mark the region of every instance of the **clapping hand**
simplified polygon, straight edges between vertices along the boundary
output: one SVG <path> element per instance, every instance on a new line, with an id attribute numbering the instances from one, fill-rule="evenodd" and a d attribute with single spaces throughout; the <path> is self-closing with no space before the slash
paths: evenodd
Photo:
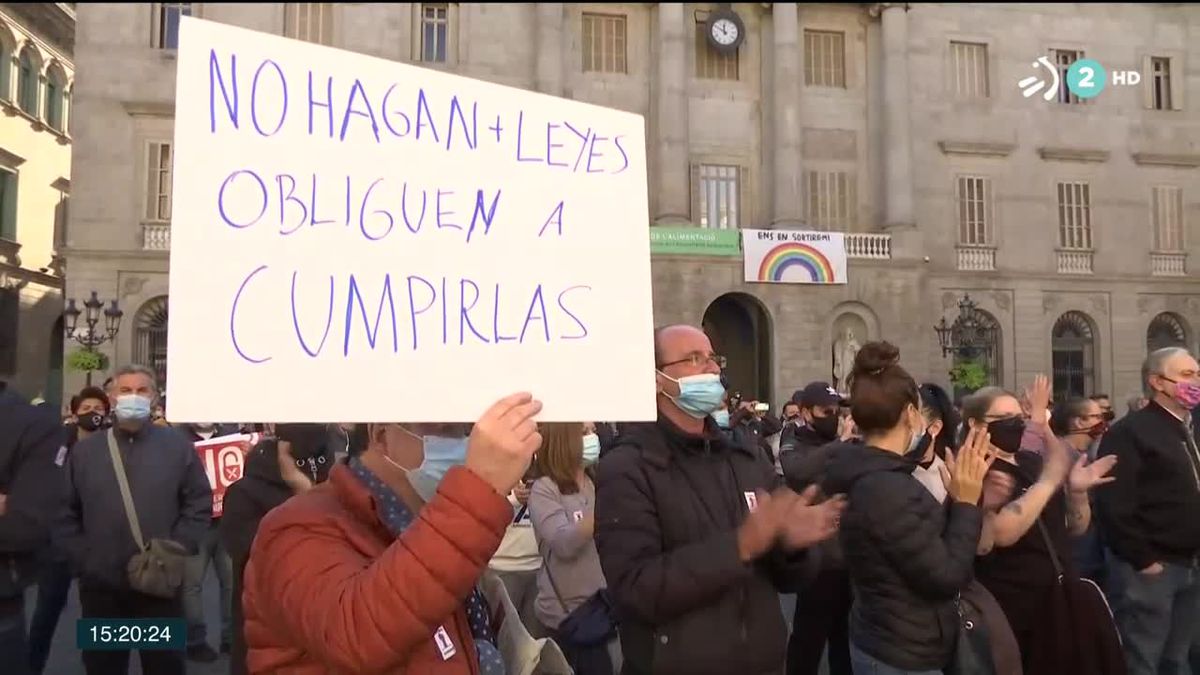
<path id="1" fill-rule="evenodd" d="M 978 504 L 983 491 L 984 480 L 991 465 L 995 460 L 995 455 L 991 452 L 990 435 L 985 428 L 977 427 L 971 429 L 957 456 L 947 448 L 944 464 L 939 470 L 943 481 L 951 498 L 962 503 Z"/>
<path id="2" fill-rule="evenodd" d="M 1094 487 L 1112 482 L 1116 480 L 1115 476 L 1108 475 L 1116 465 L 1118 458 L 1114 455 L 1109 455 L 1089 462 L 1086 455 L 1081 455 L 1075 463 L 1069 472 L 1068 485 L 1070 491 L 1078 493 L 1087 491 Z"/>
<path id="3" fill-rule="evenodd" d="M 1033 424 L 1040 425 L 1046 424 L 1048 417 L 1047 413 L 1052 396 L 1052 387 L 1049 379 L 1045 374 L 1040 374 L 1034 378 L 1033 384 L 1025 390 L 1025 395 L 1029 405 L 1030 420 Z"/>
<path id="4" fill-rule="evenodd" d="M 817 488 L 811 485 L 791 503 L 783 516 L 782 531 L 780 537 L 785 548 L 789 550 L 803 549 L 830 538 L 836 534 L 840 523 L 840 518 L 846 506 L 846 498 L 841 494 L 814 505 L 813 503 L 817 495 Z"/>

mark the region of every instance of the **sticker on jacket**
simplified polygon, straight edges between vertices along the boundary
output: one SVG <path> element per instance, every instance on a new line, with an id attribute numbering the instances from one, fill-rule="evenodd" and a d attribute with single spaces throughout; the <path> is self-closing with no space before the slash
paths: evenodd
<path id="1" fill-rule="evenodd" d="M 583 511 L 577 510 L 572 513 L 573 522 L 578 523 L 582 521 L 584 516 Z"/>
<path id="2" fill-rule="evenodd" d="M 437 647 L 443 660 L 448 660 L 454 656 L 457 650 L 444 626 L 439 626 L 434 634 L 434 640 Z"/>
<path id="3" fill-rule="evenodd" d="M 752 491 L 747 491 L 743 493 L 748 508 L 751 513 L 755 512 L 758 506 L 756 494 Z"/>
<path id="4" fill-rule="evenodd" d="M 60 447 L 55 458 L 55 464 L 61 468 L 64 464 L 68 453 L 68 449 L 65 445 Z"/>

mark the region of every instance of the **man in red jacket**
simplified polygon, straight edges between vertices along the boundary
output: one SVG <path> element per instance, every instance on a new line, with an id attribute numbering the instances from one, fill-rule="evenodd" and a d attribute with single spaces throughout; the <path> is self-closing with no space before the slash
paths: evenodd
<path id="1" fill-rule="evenodd" d="M 514 394 L 494 404 L 475 424 L 468 438 L 463 424 L 370 424 L 368 449 L 358 458 L 334 468 L 329 481 L 284 503 L 263 519 L 246 568 L 243 602 L 249 673 L 410 673 L 423 675 L 504 673 L 488 624 L 486 604 L 474 586 L 503 538 L 513 510 L 505 497 L 522 477 L 541 442 L 534 419 L 542 405 L 528 394 Z"/>

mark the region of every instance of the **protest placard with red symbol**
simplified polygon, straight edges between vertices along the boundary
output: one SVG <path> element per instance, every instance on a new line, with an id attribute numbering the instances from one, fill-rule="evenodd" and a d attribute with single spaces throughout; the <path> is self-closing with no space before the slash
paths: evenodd
<path id="1" fill-rule="evenodd" d="M 242 477 L 246 456 L 259 440 L 259 434 L 234 434 L 197 442 L 195 447 L 210 484 L 213 494 L 213 509 L 212 514 L 215 519 L 223 514 L 223 499 L 227 488 Z"/>

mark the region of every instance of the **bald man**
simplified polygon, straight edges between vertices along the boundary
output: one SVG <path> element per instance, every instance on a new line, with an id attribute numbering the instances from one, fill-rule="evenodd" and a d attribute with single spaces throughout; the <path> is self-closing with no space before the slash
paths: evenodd
<path id="1" fill-rule="evenodd" d="M 655 331 L 655 348 L 658 421 L 623 425 L 621 438 L 599 463 L 596 485 L 596 540 L 604 573 L 620 615 L 624 675 L 677 672 L 699 675 L 753 675 L 779 672 L 784 665 L 787 635 L 777 593 L 793 591 L 804 579 L 810 562 L 801 550 L 832 536 L 843 504 L 838 498 L 813 507 L 811 493 L 801 497 L 779 485 L 774 469 L 760 452 L 728 442 L 710 414 L 721 406 L 726 393 L 720 376 L 726 359 L 714 353 L 709 338 L 697 327 L 677 325 Z"/>

